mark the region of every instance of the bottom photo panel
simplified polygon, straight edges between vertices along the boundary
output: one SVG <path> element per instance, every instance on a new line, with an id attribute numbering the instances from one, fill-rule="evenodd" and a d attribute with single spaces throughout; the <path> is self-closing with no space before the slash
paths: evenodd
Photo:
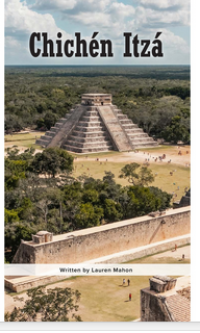
<path id="1" fill-rule="evenodd" d="M 190 276 L 162 276 L 158 275 L 150 276 L 75 276 L 71 277 L 59 276 L 5 276 L 5 321 L 10 322 L 17 321 L 24 322 L 41 322 L 45 321 L 60 322 L 70 321 L 75 322 L 79 321 L 86 322 L 154 322 L 162 321 L 171 322 L 190 322 L 191 287 Z"/>

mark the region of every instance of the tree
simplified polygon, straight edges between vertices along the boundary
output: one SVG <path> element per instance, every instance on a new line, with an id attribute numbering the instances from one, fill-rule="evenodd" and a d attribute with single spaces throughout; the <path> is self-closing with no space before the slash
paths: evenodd
<path id="1" fill-rule="evenodd" d="M 140 167 L 140 165 L 136 163 L 132 163 L 124 166 L 121 171 L 119 178 L 124 178 L 129 180 L 127 181 L 133 185 L 146 186 L 154 181 L 154 177 L 152 171 L 150 170 L 146 167 L 142 166 L 137 174 L 136 170 Z"/>
<path id="2" fill-rule="evenodd" d="M 50 321 L 55 322 L 64 321 L 62 322 L 68 321 L 72 319 L 76 321 L 81 321 L 81 317 L 76 314 L 79 308 L 78 303 L 80 299 L 81 293 L 77 290 L 73 290 L 70 288 L 65 288 L 45 289 L 45 287 L 41 287 L 28 290 L 27 293 L 28 298 L 22 308 L 16 308 L 10 313 L 5 313 L 5 321 L 19 321 L 23 322 L 32 321 L 37 321 L 39 317 L 39 321 Z M 16 297 L 16 301 L 17 300 L 24 302 L 23 298 Z"/>
<path id="3" fill-rule="evenodd" d="M 133 185 L 137 184 L 136 183 L 136 181 L 139 177 L 138 173 L 136 173 L 136 169 L 138 169 L 140 165 L 136 163 L 132 163 L 125 165 L 121 170 L 121 175 L 120 173 L 119 178 L 126 178 L 130 184 L 131 183 Z"/>
<path id="4" fill-rule="evenodd" d="M 129 204 L 127 210 L 127 217 L 132 218 L 145 215 L 153 211 L 157 211 L 160 208 L 161 202 L 160 198 L 156 197 L 157 196 L 153 194 L 148 187 L 134 186 L 130 186 L 127 193 L 130 199 Z"/>
<path id="5" fill-rule="evenodd" d="M 150 192 L 154 194 L 160 201 L 159 211 L 160 210 L 164 210 L 169 208 L 170 207 L 170 203 L 173 196 L 173 195 L 161 190 L 162 189 L 160 189 L 156 187 L 149 187 Z"/>
<path id="6" fill-rule="evenodd" d="M 47 148 L 41 153 L 37 153 L 34 157 L 31 164 L 30 165 L 30 171 L 31 171 L 38 174 L 42 174 L 50 176 L 54 178 L 58 172 L 64 172 L 68 173 L 72 171 L 73 169 L 73 159 L 72 155 L 71 155 L 64 150 L 60 148 Z"/>
<path id="7" fill-rule="evenodd" d="M 121 207 L 121 205 L 113 200 L 109 199 L 105 199 L 104 206 L 104 217 L 106 221 L 111 222 L 119 221 L 121 219 L 122 215 L 121 211 L 120 213 Z"/>
<path id="8" fill-rule="evenodd" d="M 147 186 L 148 184 L 153 182 L 155 178 L 152 172 L 152 170 L 148 169 L 149 168 L 144 166 L 142 167 L 141 168 L 139 174 L 139 178 L 138 185 L 145 186 L 145 185 Z"/>
<path id="9" fill-rule="evenodd" d="M 32 234 L 35 234 L 37 229 L 30 227 L 30 225 L 24 222 L 23 223 L 17 222 L 11 222 L 13 223 L 8 223 L 6 224 L 4 229 L 5 235 L 5 248 L 7 248 L 11 249 L 11 254 L 9 251 L 9 257 L 12 257 L 17 250 L 21 242 L 21 239 L 26 240 L 31 240 L 32 238 Z"/>
<path id="10" fill-rule="evenodd" d="M 85 204 L 81 204 L 77 213 L 75 216 L 75 221 L 76 227 L 77 229 L 93 227 L 94 226 L 100 225 L 100 221 L 103 216 L 103 209 L 99 207 L 95 206 L 94 207 L 91 203 L 87 203 Z"/>
<path id="11" fill-rule="evenodd" d="M 48 221 L 49 207 L 52 206 L 54 207 L 55 205 L 59 206 L 60 215 L 61 221 L 62 219 L 62 206 L 63 196 L 61 191 L 57 188 L 47 188 L 45 191 L 41 192 L 41 198 L 36 205 L 42 212 L 44 217 L 44 220 L 46 225 L 46 229 L 49 231 L 50 231 L 48 227 Z"/>
<path id="12" fill-rule="evenodd" d="M 180 115 L 175 115 L 171 120 L 171 121 L 170 125 L 166 127 L 164 131 L 162 133 L 163 138 L 167 141 L 176 143 L 180 140 L 187 143 L 190 139 L 190 135 L 188 129 L 182 124 L 181 117 Z"/>
<path id="13" fill-rule="evenodd" d="M 57 118 L 55 114 L 49 111 L 45 114 L 44 120 L 44 124 L 47 129 L 50 130 L 51 127 L 55 125 Z"/>

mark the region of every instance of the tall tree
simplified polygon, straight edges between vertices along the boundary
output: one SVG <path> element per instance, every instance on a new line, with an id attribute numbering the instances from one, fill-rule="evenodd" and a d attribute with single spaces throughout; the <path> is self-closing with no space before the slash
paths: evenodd
<path id="1" fill-rule="evenodd" d="M 132 184 L 133 185 L 146 186 L 154 181 L 154 177 L 152 171 L 146 167 L 144 166 L 142 166 L 139 170 L 139 172 L 135 171 L 141 166 L 139 164 L 135 163 L 132 163 L 125 165 L 121 170 L 120 178 L 124 178 L 128 180 L 128 182 Z"/>
<path id="2" fill-rule="evenodd" d="M 34 173 L 47 175 L 54 178 L 59 172 L 70 173 L 73 169 L 73 159 L 72 155 L 71 155 L 64 150 L 60 148 L 47 148 L 41 153 L 37 153 L 34 157 L 32 162 L 30 166 L 30 171 L 34 172 Z"/>
<path id="3" fill-rule="evenodd" d="M 28 290 L 27 293 L 28 298 L 25 302 L 24 306 L 20 308 L 16 308 L 10 313 L 5 313 L 5 321 L 19 321 L 23 322 L 40 320 L 41 321 L 50 321 L 54 322 L 63 321 L 68 321 L 71 319 L 77 321 L 81 321 L 81 317 L 76 314 L 79 308 L 78 303 L 80 299 L 81 293 L 77 290 L 73 290 L 70 288 L 65 288 L 45 289 L 44 287 L 41 287 Z M 17 300 L 24 302 L 23 298 L 16 297 Z"/>

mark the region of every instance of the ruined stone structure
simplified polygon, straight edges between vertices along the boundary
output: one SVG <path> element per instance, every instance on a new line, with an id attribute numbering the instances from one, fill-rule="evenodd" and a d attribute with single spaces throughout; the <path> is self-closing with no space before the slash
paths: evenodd
<path id="1" fill-rule="evenodd" d="M 173 207 L 174 208 L 178 208 L 183 207 L 190 206 L 191 198 L 191 190 L 188 190 L 186 194 L 182 197 L 180 201 L 174 202 Z"/>
<path id="2" fill-rule="evenodd" d="M 13 263 L 79 263 L 125 251 L 149 245 L 168 240 L 173 240 L 172 248 L 175 245 L 174 237 L 187 236 L 190 232 L 190 207 L 185 207 L 175 210 L 171 209 L 167 211 L 165 215 L 149 216 L 144 216 L 124 221 L 114 223 L 102 226 L 85 229 L 51 237 L 51 234 L 43 232 L 33 236 L 32 241 L 22 241 L 13 259 Z M 39 241 L 37 237 L 42 237 Z"/>
<path id="3" fill-rule="evenodd" d="M 126 151 L 133 150 L 140 147 L 152 147 L 158 145 L 155 141 L 145 133 L 125 115 L 116 106 L 112 104 L 112 96 L 108 94 L 86 94 L 82 96 L 82 100 L 80 105 L 78 105 L 62 118 L 48 131 L 35 143 L 44 147 L 60 147 L 69 151 L 79 153 L 102 152 L 111 150 L 122 151 Z"/>
<path id="4" fill-rule="evenodd" d="M 168 277 L 159 276 L 155 276 L 150 279 L 150 286 L 147 288 L 141 290 L 141 296 L 140 300 L 141 308 L 141 321 L 149 321 L 153 322 L 158 321 L 183 322 L 190 322 L 190 294 L 191 290 L 189 277 L 184 277 L 176 279 Z"/>

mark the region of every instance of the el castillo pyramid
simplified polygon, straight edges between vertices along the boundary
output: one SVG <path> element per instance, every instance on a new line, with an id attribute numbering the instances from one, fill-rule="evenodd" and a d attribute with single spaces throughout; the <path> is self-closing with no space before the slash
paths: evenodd
<path id="1" fill-rule="evenodd" d="M 43 147 L 60 147 L 69 151 L 77 153 L 81 153 L 104 152 L 112 150 L 121 151 L 128 151 L 144 147 L 150 147 L 157 146 L 157 143 L 135 124 L 114 105 L 112 103 L 112 95 L 108 94 L 99 94 L 86 94 L 82 95 L 82 100 L 80 105 L 76 105 L 65 117 L 60 119 L 56 124 L 39 139 L 35 143 Z"/>

